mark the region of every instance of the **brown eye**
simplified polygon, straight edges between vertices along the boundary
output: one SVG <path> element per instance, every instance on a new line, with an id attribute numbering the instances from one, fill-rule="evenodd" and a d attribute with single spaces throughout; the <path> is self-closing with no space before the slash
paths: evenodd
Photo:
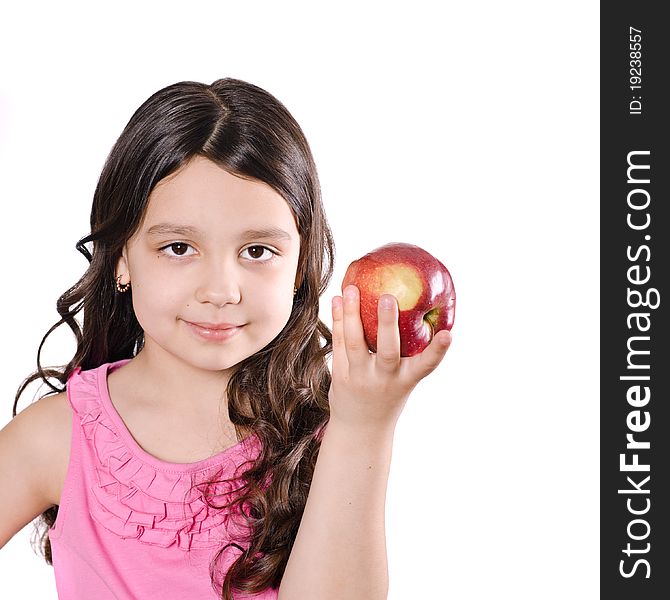
<path id="1" fill-rule="evenodd" d="M 277 253 L 269 248 L 264 246 L 257 245 L 245 248 L 243 252 L 247 252 L 253 262 L 265 263 L 272 261 Z M 265 254 L 265 258 L 261 258 L 264 256 Z"/>
<path id="2" fill-rule="evenodd" d="M 191 246 L 189 244 L 182 242 L 175 242 L 160 248 L 161 252 L 165 253 L 170 257 L 176 257 L 191 256 L 184 253 Z M 171 250 L 171 252 L 167 252 L 167 248 Z"/>
<path id="3" fill-rule="evenodd" d="M 260 246 L 254 246 L 247 249 L 250 253 L 251 258 L 258 258 L 262 257 L 264 252 L 265 248 Z"/>

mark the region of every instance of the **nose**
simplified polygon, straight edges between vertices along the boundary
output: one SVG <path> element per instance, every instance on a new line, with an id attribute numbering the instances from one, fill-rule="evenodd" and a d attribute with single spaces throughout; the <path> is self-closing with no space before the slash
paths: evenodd
<path id="1" fill-rule="evenodd" d="M 226 259 L 220 258 L 214 260 L 208 261 L 199 275 L 200 279 L 196 292 L 196 300 L 201 303 L 210 303 L 220 307 L 228 303 L 237 304 L 241 301 L 240 275 L 232 259 Z"/>

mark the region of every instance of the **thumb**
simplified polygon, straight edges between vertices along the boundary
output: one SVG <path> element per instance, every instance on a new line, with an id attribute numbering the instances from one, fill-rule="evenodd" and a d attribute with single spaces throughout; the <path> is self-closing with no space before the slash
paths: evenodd
<path id="1" fill-rule="evenodd" d="M 442 330 L 435 335 L 428 346 L 421 353 L 410 360 L 408 369 L 411 377 L 416 383 L 434 371 L 441 362 L 450 346 L 452 341 L 451 333 L 447 330 Z"/>

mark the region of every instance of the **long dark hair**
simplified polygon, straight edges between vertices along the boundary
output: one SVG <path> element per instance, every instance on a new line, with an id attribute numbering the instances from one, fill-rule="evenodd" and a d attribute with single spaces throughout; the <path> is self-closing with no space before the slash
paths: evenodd
<path id="1" fill-rule="evenodd" d="M 329 419 L 328 392 L 331 378 L 326 361 L 333 348 L 331 331 L 319 318 L 319 297 L 326 290 L 334 269 L 334 242 L 323 208 L 316 167 L 303 131 L 282 103 L 263 89 L 238 79 L 225 78 L 208 85 L 187 80 L 161 89 L 146 100 L 133 115 L 113 147 L 105 163 L 94 194 L 90 220 L 91 232 L 75 245 L 90 263 L 82 278 L 57 299 L 57 309 L 61 319 L 47 331 L 37 350 L 37 370 L 23 381 L 16 394 L 13 417 L 23 390 L 39 377 L 52 389 L 43 396 L 64 391 L 67 379 L 77 366 L 86 371 L 107 362 L 133 357 L 144 347 L 143 331 L 134 314 L 130 294 L 115 294 L 114 271 L 123 247 L 140 225 L 154 186 L 196 156 L 203 156 L 233 174 L 265 182 L 280 194 L 292 210 L 300 237 L 300 251 L 296 281 L 300 282 L 291 314 L 283 331 L 266 348 L 241 362 L 227 384 L 229 416 L 240 440 L 248 429 L 257 435 L 262 445 L 258 458 L 244 474 L 245 483 L 238 499 L 250 526 L 249 543 L 222 579 L 215 565 L 227 546 L 220 549 L 209 568 L 213 587 L 224 600 L 232 600 L 232 591 L 256 592 L 279 585 L 302 517 L 320 444 L 320 432 Z M 76 335 L 77 349 L 71 361 L 63 367 L 42 368 L 39 357 L 46 338 L 64 322 Z M 40 516 L 38 526 L 52 527 L 55 522 L 59 506 L 53 506 Z M 53 563 L 47 530 L 40 534 L 40 548 L 48 565 Z M 74 318 L 83 308 L 83 330 Z M 60 381 L 61 387 L 54 386 L 49 379 Z"/>

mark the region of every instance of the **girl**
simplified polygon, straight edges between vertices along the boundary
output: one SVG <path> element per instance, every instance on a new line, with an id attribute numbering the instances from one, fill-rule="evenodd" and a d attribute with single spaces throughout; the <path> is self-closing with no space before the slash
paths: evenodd
<path id="1" fill-rule="evenodd" d="M 46 528 L 41 539 L 46 563 L 53 564 L 60 598 L 180 598 L 379 599 L 387 597 L 388 582 L 384 526 L 385 497 L 395 425 L 410 392 L 444 357 L 452 337 L 441 331 L 421 355 L 400 359 L 397 302 L 391 294 L 380 298 L 377 354 L 369 353 L 364 340 L 356 286 L 332 298 L 333 333 L 318 317 L 319 301 L 333 273 L 334 245 L 322 205 L 316 169 L 306 139 L 287 109 L 264 89 L 236 79 L 221 79 L 210 85 L 184 81 L 155 92 L 133 115 L 106 160 L 93 198 L 89 234 L 76 245 L 91 264 L 83 277 L 57 300 L 61 320 L 48 331 L 38 350 L 38 369 L 19 386 L 10 423 L 0 433 L 0 515 L 0 546 L 38 515 Z M 41 368 L 39 357 L 46 336 L 64 322 L 76 333 L 77 353 L 62 370 Z M 18 399 L 28 384 L 39 377 L 54 390 L 16 415 Z M 83 327 L 74 317 L 83 309 Z"/>

